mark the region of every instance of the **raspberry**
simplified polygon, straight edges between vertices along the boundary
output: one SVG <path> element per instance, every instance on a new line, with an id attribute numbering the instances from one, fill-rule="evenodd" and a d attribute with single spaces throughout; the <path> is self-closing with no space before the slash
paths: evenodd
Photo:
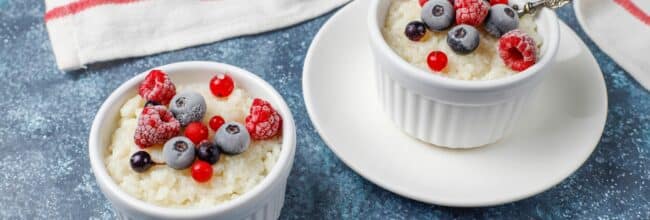
<path id="1" fill-rule="evenodd" d="M 146 148 L 156 144 L 162 144 L 169 139 L 177 135 L 180 130 L 180 122 L 174 118 L 172 113 L 163 106 L 161 104 L 157 106 L 146 106 L 142 112 L 138 119 L 138 124 L 134 135 L 135 143 L 141 148 Z"/>
<path id="2" fill-rule="evenodd" d="M 466 24 L 474 26 L 480 25 L 484 20 L 488 14 L 490 7 L 489 3 L 483 0 L 455 0 L 454 7 L 456 11 L 456 24 Z"/>
<path id="3" fill-rule="evenodd" d="M 253 140 L 259 140 L 268 139 L 275 136 L 279 134 L 282 123 L 282 119 L 278 112 L 273 109 L 270 103 L 258 98 L 255 98 L 250 109 L 250 115 L 246 117 L 246 127 L 249 132 Z"/>
<path id="4" fill-rule="evenodd" d="M 146 100 L 167 105 L 176 93 L 174 84 L 172 83 L 167 74 L 160 70 L 151 70 L 138 89 L 139 95 Z"/>
<path id="5" fill-rule="evenodd" d="M 536 52 L 537 48 L 535 43 L 533 39 L 525 33 L 517 29 L 505 33 L 499 40 L 498 51 L 500 56 L 503 60 L 506 65 L 507 66 L 516 71 L 523 71 L 536 63 Z"/>

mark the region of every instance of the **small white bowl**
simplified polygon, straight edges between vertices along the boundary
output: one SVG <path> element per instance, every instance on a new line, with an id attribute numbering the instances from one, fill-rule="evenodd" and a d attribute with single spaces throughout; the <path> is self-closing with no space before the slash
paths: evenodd
<path id="1" fill-rule="evenodd" d="M 277 219 L 283 205 L 287 179 L 294 160 L 296 137 L 294 120 L 288 106 L 278 92 L 269 84 L 257 76 L 245 70 L 229 65 L 220 63 L 192 61 L 171 64 L 154 68 L 164 70 L 177 85 L 200 82 L 208 83 L 215 73 L 227 73 L 234 79 L 237 87 L 245 89 L 254 97 L 260 97 L 270 102 L 282 116 L 283 120 L 281 153 L 277 162 L 269 174 L 253 189 L 239 197 L 225 203 L 208 208 L 190 208 L 186 209 L 161 207 L 140 200 L 131 196 L 122 190 L 108 174 L 104 161 L 107 148 L 110 144 L 112 135 L 118 124 L 120 108 L 127 100 L 137 94 L 137 88 L 149 71 L 145 71 L 123 84 L 113 92 L 103 104 L 95 117 L 91 130 L 89 140 L 89 155 L 93 173 L 101 190 L 112 204 L 117 215 L 123 219 Z"/>
<path id="2" fill-rule="evenodd" d="M 421 140 L 435 145 L 453 148 L 470 148 L 482 146 L 498 141 L 510 132 L 532 92 L 547 74 L 559 46 L 559 22 L 553 11 L 547 9 L 541 10 L 535 19 L 540 34 L 544 41 L 541 50 L 541 56 L 537 63 L 526 70 L 515 75 L 496 80 L 472 81 L 458 80 L 435 75 L 411 65 L 394 52 L 385 41 L 381 32 L 390 4 L 391 0 L 371 0 L 368 21 L 370 44 L 375 61 L 379 96 L 381 105 L 394 123 L 407 134 Z"/>

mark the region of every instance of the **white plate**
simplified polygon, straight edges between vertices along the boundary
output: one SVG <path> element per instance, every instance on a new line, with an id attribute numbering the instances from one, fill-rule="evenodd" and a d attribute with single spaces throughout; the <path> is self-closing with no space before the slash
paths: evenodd
<path id="1" fill-rule="evenodd" d="M 437 147 L 412 139 L 393 126 L 378 106 L 374 74 L 374 66 L 367 42 L 366 24 L 367 0 L 358 0 L 348 5 L 331 18 L 318 33 L 309 50 L 304 67 L 303 86 L 306 107 L 314 125 L 331 150 L 352 169 L 367 179 L 386 189 L 406 197 L 424 202 L 452 206 L 484 206 L 500 204 L 525 198 L 541 192 L 558 183 L 575 171 L 589 156 L 599 141 L 606 120 L 607 98 L 604 80 L 597 64 L 586 47 L 566 25 L 561 25 L 561 46 L 553 71 L 541 85 L 534 100 L 517 125 L 512 135 L 497 143 L 486 147 L 470 150 L 451 150 Z"/>

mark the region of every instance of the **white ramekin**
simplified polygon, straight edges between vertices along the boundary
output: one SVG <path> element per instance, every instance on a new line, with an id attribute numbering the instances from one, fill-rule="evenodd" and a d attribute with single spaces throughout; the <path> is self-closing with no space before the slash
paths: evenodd
<path id="1" fill-rule="evenodd" d="M 550 10 L 542 10 L 535 19 L 539 32 L 543 39 L 541 59 L 535 65 L 520 73 L 501 79 L 481 81 L 467 81 L 447 78 L 429 73 L 410 64 L 397 55 L 386 43 L 381 33 L 391 0 L 371 0 L 368 21 L 370 44 L 375 61 L 378 90 L 381 105 L 392 121 L 407 134 L 421 140 L 435 145 L 453 148 L 469 148 L 483 146 L 497 141 L 509 133 L 534 89 L 547 73 L 557 51 L 559 43 L 559 25 L 556 15 Z"/>
<path id="2" fill-rule="evenodd" d="M 127 100 L 137 94 L 137 88 L 149 71 L 145 71 L 123 84 L 113 92 L 103 104 L 95 117 L 91 130 L 89 140 L 89 155 L 93 173 L 101 190 L 111 203 L 118 216 L 123 219 L 249 219 L 253 220 L 264 219 L 277 219 L 283 205 L 287 179 L 294 160 L 296 137 L 294 120 L 288 106 L 278 92 L 269 84 L 254 74 L 242 69 L 230 65 L 213 62 L 202 62 L 195 61 L 176 63 L 154 68 L 164 70 L 177 85 L 195 82 L 203 82 L 208 83 L 215 73 L 228 73 L 235 81 L 237 86 L 246 90 L 253 96 L 267 100 L 276 108 L 283 118 L 282 139 L 282 149 L 278 160 L 269 174 L 253 189 L 237 198 L 225 203 L 210 208 L 192 209 L 168 208 L 158 206 L 144 202 L 129 195 L 120 189 L 109 175 L 105 166 L 104 160 L 112 135 L 118 124 L 120 108 Z"/>

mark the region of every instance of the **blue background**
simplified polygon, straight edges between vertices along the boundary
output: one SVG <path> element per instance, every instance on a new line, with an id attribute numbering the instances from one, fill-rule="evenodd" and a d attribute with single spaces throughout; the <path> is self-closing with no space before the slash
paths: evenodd
<path id="1" fill-rule="evenodd" d="M 555 187 L 538 195 L 518 202 L 487 208 L 452 208 L 426 204 L 406 199 L 376 186 L 353 172 L 330 151 L 315 131 L 307 115 L 302 97 L 301 82 L 302 67 L 307 49 L 316 32 L 333 13 L 328 14 L 292 27 L 264 34 L 237 38 L 220 42 L 142 58 L 135 58 L 90 65 L 88 69 L 66 74 L 57 69 L 43 21 L 44 6 L 42 0 L 0 0 L 0 219 L 16 218 L 85 219 L 92 218 L 109 219 L 114 217 L 110 205 L 100 191 L 91 172 L 87 155 L 87 138 L 94 115 L 105 98 L 122 83 L 138 73 L 152 67 L 185 60 L 209 60 L 235 64 L 258 74 L 277 88 L 291 106 L 298 128 L 298 144 L 294 167 L 289 178 L 286 200 L 281 219 L 366 219 L 499 218 L 536 219 L 581 218 L 650 219 L 650 95 L 591 41 L 580 28 L 570 5 L 558 11 L 559 16 L 578 33 L 592 51 L 604 73 L 609 97 L 609 111 L 605 131 L 597 148 L 588 160 L 578 171 Z"/>

